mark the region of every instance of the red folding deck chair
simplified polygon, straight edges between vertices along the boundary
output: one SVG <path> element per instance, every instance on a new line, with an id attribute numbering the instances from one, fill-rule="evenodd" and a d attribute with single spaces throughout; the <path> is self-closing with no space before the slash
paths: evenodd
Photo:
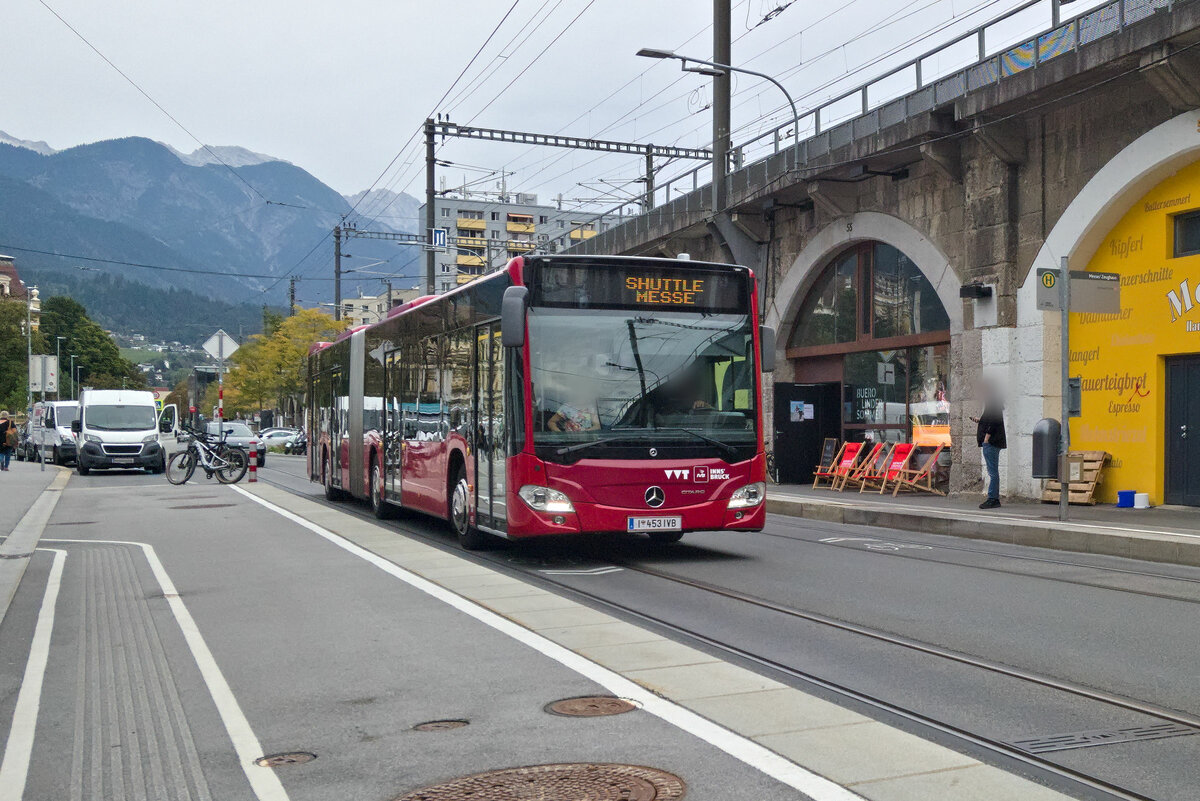
<path id="1" fill-rule="evenodd" d="M 859 459 L 863 452 L 862 447 L 864 443 L 856 442 L 845 442 L 839 452 L 833 468 L 828 476 L 814 477 L 814 488 L 817 488 L 819 478 L 828 478 L 831 489 L 835 489 L 843 476 L 847 474 L 857 466 Z"/>
<path id="2" fill-rule="evenodd" d="M 862 477 L 873 470 L 876 464 L 880 460 L 883 453 L 883 464 L 886 464 L 886 453 L 889 449 L 882 443 L 875 443 L 859 462 L 855 469 L 842 477 L 839 485 L 832 488 L 843 492 L 848 484 L 859 485 L 861 490 Z"/>
<path id="3" fill-rule="evenodd" d="M 943 491 L 934 487 L 933 480 L 938 458 L 945 445 L 940 444 L 927 454 L 916 454 L 910 460 L 910 466 L 900 470 L 895 479 L 894 483 L 893 498 L 902 490 L 916 492 L 927 492 L 945 496 Z"/>
<path id="4" fill-rule="evenodd" d="M 864 491 L 869 488 L 874 492 L 878 486 L 878 493 L 883 494 L 889 482 L 894 481 L 900 471 L 904 469 L 911 457 L 914 447 L 911 443 L 899 443 L 894 445 L 886 462 L 875 472 L 864 477 L 860 488 L 860 492 Z"/>

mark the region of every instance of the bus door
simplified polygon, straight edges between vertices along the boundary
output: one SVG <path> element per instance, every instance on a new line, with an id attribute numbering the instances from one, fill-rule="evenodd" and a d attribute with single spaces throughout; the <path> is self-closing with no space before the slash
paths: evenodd
<path id="1" fill-rule="evenodd" d="M 506 531 L 506 444 L 504 391 L 505 353 L 501 340 L 499 322 L 476 328 L 475 389 L 476 428 L 475 445 L 475 476 L 477 524 L 501 531 Z"/>
<path id="2" fill-rule="evenodd" d="M 332 486 L 339 487 L 344 486 L 343 471 L 346 465 L 347 421 L 349 401 L 347 380 L 343 368 L 334 368 L 329 375 L 329 380 L 332 397 L 332 406 L 329 424 L 330 456 L 330 478 Z"/>
<path id="3" fill-rule="evenodd" d="M 405 504 L 430 513 L 445 513 L 444 493 L 437 471 L 438 458 L 444 438 L 440 385 L 441 337 L 431 337 L 419 341 L 411 350 L 413 360 L 408 371 L 413 377 L 413 382 L 401 399 L 404 410 L 404 442 L 402 460 L 404 480 Z"/>
<path id="4" fill-rule="evenodd" d="M 401 494 L 403 426 L 403 407 L 402 400 L 403 374 L 403 363 L 400 350 L 392 350 L 385 355 L 383 429 L 383 464 L 385 497 L 397 501 L 401 501 Z"/>

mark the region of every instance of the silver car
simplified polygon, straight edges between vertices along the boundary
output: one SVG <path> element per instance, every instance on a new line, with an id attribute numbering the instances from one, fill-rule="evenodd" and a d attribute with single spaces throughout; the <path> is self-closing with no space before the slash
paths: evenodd
<path id="1" fill-rule="evenodd" d="M 208 422 L 207 431 L 210 435 L 219 437 L 222 430 L 230 432 L 226 440 L 228 444 L 248 450 L 252 440 L 258 443 L 257 467 L 262 468 L 265 464 L 266 448 L 261 437 L 253 432 L 246 423 L 239 421 L 225 421 L 219 426 L 217 422 Z"/>

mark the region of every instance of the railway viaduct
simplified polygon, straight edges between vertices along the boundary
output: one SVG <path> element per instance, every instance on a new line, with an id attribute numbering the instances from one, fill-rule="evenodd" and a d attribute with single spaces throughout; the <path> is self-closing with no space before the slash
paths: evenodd
<path id="1" fill-rule="evenodd" d="M 1146 489 L 1158 504 L 1169 494 L 1165 369 L 1173 353 L 1200 352 L 1200 332 L 1178 344 L 1167 295 L 1190 276 L 1192 292 L 1200 277 L 1200 265 L 1171 251 L 1173 236 L 1163 227 L 1200 204 L 1200 184 L 1163 201 L 1145 198 L 1200 158 L 1200 2 L 1121 0 L 1052 26 L 1030 40 L 923 84 L 918 63 L 914 90 L 875 105 L 872 87 L 864 87 L 860 112 L 834 126 L 822 125 L 824 109 L 810 115 L 812 135 L 787 148 L 775 140 L 767 155 L 728 173 L 728 203 L 714 215 L 709 187 L 696 187 L 648 211 L 577 245 L 569 252 L 677 256 L 754 265 L 759 278 L 763 322 L 778 331 L 777 370 L 764 386 L 767 420 L 787 384 L 841 383 L 840 413 L 843 436 L 899 425 L 895 432 L 912 436 L 921 411 L 937 408 L 924 433 L 948 424 L 951 441 L 950 491 L 971 492 L 981 489 L 981 459 L 969 417 L 980 414 L 980 373 L 990 370 L 1007 383 L 1009 447 L 1002 465 L 1002 484 L 1009 495 L 1035 497 L 1041 485 L 1031 478 L 1031 430 L 1038 418 L 1059 416 L 1060 346 L 1058 313 L 1037 311 L 1033 276 L 1037 267 L 1057 267 L 1065 255 L 1074 269 L 1122 269 L 1123 311 L 1113 320 L 1072 320 L 1072 343 L 1077 322 L 1111 330 L 1079 366 L 1072 347 L 1072 372 L 1085 374 L 1084 417 L 1071 425 L 1074 442 L 1111 453 L 1105 493 L 1127 488 Z M 862 377 L 862 350 L 881 362 L 909 352 L 906 421 L 861 401 L 897 385 L 883 368 Z M 936 293 L 945 317 L 895 284 L 913 264 L 919 272 L 908 281 Z M 1144 208 L 1154 232 L 1116 242 L 1112 231 Z M 858 327 L 831 336 L 811 321 L 851 309 Z M 907 307 L 907 322 L 879 330 L 889 299 Z M 990 287 L 991 297 L 963 299 L 959 290 L 970 283 Z M 767 425 L 779 453 L 788 447 L 789 428 Z M 1137 322 L 1143 313 L 1166 321 L 1162 337 Z M 1107 410 L 1128 395 L 1139 411 L 1113 414 Z M 1138 363 L 1157 347 L 1157 367 Z M 920 309 L 941 330 L 927 332 Z M 1130 290 L 1148 284 L 1145 303 Z"/>

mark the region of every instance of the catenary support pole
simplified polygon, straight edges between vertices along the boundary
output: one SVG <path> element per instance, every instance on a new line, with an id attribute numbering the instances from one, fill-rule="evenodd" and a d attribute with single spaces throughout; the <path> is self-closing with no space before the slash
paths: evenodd
<path id="1" fill-rule="evenodd" d="M 646 189 L 645 200 L 645 212 L 651 211 L 654 207 L 655 180 L 654 175 L 654 156 L 653 147 L 649 146 L 645 156 L 645 185 Z"/>
<path id="2" fill-rule="evenodd" d="M 1061 260 L 1060 292 L 1061 314 L 1060 356 L 1061 360 L 1061 391 L 1062 395 L 1061 412 L 1061 424 L 1060 489 L 1059 520 L 1066 521 L 1069 517 L 1069 489 L 1067 463 L 1067 455 L 1070 449 L 1069 348 L 1069 320 L 1070 286 L 1069 259 L 1064 256 Z"/>
<path id="3" fill-rule="evenodd" d="M 435 202 L 435 185 L 436 175 L 434 125 L 433 119 L 426 119 L 425 124 L 426 170 L 426 194 L 425 233 L 427 246 L 426 257 L 426 267 L 425 294 L 435 294 L 435 274 L 436 252 L 432 249 L 433 231 L 436 225 Z"/>
<path id="4" fill-rule="evenodd" d="M 713 145 L 712 184 L 713 214 L 720 213 L 726 206 L 726 177 L 730 139 L 730 99 L 731 75 L 727 72 L 713 77 Z M 723 64 L 731 64 L 731 0 L 714 0 L 714 11 L 713 28 L 714 34 L 713 61 Z"/>
<path id="5" fill-rule="evenodd" d="M 334 319 L 338 321 L 342 320 L 342 304 L 341 281 L 342 269 L 341 265 L 342 255 L 342 229 L 340 225 L 334 227 L 335 251 L 335 302 Z"/>

